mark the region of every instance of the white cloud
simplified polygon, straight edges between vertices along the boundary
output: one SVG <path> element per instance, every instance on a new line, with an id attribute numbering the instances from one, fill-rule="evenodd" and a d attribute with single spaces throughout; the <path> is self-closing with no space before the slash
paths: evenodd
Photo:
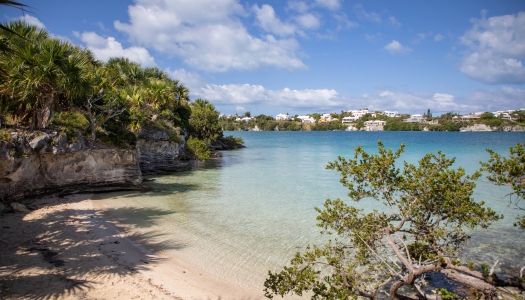
<path id="1" fill-rule="evenodd" d="M 217 72 L 224 72 L 232 69 L 243 70 L 251 70 L 269 66 L 291 70 L 307 68 L 298 57 L 299 43 L 293 38 L 279 39 L 269 34 L 258 38 L 251 35 L 239 19 L 248 15 L 243 6 L 236 0 L 203 0 L 198 2 L 181 0 L 158 0 L 154 2 L 143 0 L 137 0 L 134 5 L 128 6 L 129 23 L 115 21 L 114 26 L 119 30 L 128 34 L 131 40 L 147 47 L 151 47 L 166 54 L 179 57 L 187 64 L 196 69 Z"/>
<path id="2" fill-rule="evenodd" d="M 170 75 L 174 79 L 178 80 L 188 88 L 191 95 L 194 90 L 197 90 L 206 84 L 205 80 L 197 73 L 188 71 L 184 69 L 171 70 L 170 68 L 163 70 Z"/>
<path id="3" fill-rule="evenodd" d="M 238 106 L 234 109 L 238 112 L 246 112 L 246 109 L 245 108 L 241 106 Z"/>
<path id="4" fill-rule="evenodd" d="M 81 39 L 92 52 L 97 59 L 104 61 L 106 61 L 113 57 L 124 57 L 129 59 L 134 62 L 141 64 L 144 67 L 152 67 L 156 65 L 153 57 L 149 53 L 147 49 L 140 47 L 132 47 L 124 49 L 121 44 L 112 37 L 104 38 L 93 32 L 82 32 Z"/>
<path id="5" fill-rule="evenodd" d="M 508 84 L 512 83 L 521 84 L 525 83 L 525 69 L 521 60 L 525 57 L 525 12 L 521 12 L 516 15 L 508 15 L 498 16 L 487 18 L 483 13 L 481 19 L 472 19 L 473 27 L 466 32 L 459 40 L 468 48 L 463 59 L 461 67 L 461 71 L 468 76 L 476 80 L 489 84 Z"/>
<path id="6" fill-rule="evenodd" d="M 404 46 L 399 42 L 397 40 L 393 40 L 391 43 L 387 44 L 384 48 L 386 50 L 390 53 L 392 54 L 403 53 L 407 53 L 412 51 L 412 49 L 408 47 Z"/>
<path id="7" fill-rule="evenodd" d="M 282 36 L 288 35 L 292 35 L 295 33 L 296 29 L 293 24 L 283 23 L 275 14 L 275 12 L 272 6 L 265 4 L 259 8 L 257 4 L 252 5 L 252 9 L 256 15 L 257 23 L 262 29 L 268 32 L 276 34 Z"/>
<path id="8" fill-rule="evenodd" d="M 439 34 L 437 34 L 434 36 L 434 40 L 437 42 L 443 40 L 445 37 L 442 35 L 438 33 Z"/>
<path id="9" fill-rule="evenodd" d="M 392 16 L 390 16 L 389 19 L 390 24 L 394 27 L 397 28 L 401 27 L 402 24 L 394 17 Z"/>
<path id="10" fill-rule="evenodd" d="M 296 17 L 296 20 L 298 24 L 307 29 L 314 29 L 319 27 L 320 26 L 320 22 L 318 18 L 314 15 L 310 13 L 305 13 L 307 14 L 300 15 Z"/>
<path id="11" fill-rule="evenodd" d="M 369 12 L 365 11 L 363 5 L 361 4 L 356 4 L 354 7 L 354 11 L 358 17 L 364 19 L 377 23 L 381 23 L 382 21 L 380 15 L 374 12 Z"/>
<path id="12" fill-rule="evenodd" d="M 302 1 L 289 1 L 287 7 L 291 9 L 300 13 L 305 13 L 309 10 L 309 6 L 306 2 Z"/>
<path id="13" fill-rule="evenodd" d="M 44 24 L 37 18 L 26 14 L 16 19 L 24 22 L 30 25 L 33 25 L 40 28 L 44 29 L 46 28 Z"/>
<path id="14" fill-rule="evenodd" d="M 330 108 L 335 109 L 344 105 L 343 99 L 339 96 L 335 90 L 325 89 L 313 89 L 294 90 L 287 88 L 279 90 L 269 90 L 260 85 L 236 84 L 220 85 L 208 84 L 196 92 L 199 97 L 208 99 L 215 104 L 222 105 L 258 104 L 276 107 L 283 107 L 293 109 L 317 109 L 321 110 Z"/>
<path id="15" fill-rule="evenodd" d="M 341 0 L 315 0 L 316 4 L 323 7 L 327 8 L 331 10 L 336 10 L 340 8 L 341 4 L 340 5 Z"/>

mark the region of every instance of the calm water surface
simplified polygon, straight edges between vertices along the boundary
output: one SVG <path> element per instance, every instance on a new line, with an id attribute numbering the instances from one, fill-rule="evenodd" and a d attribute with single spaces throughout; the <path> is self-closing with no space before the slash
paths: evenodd
<path id="1" fill-rule="evenodd" d="M 336 171 L 325 170 L 326 164 L 339 156 L 352 157 L 355 147 L 362 145 L 367 152 L 377 152 L 377 141 L 382 140 L 386 147 L 397 149 L 403 141 L 407 145 L 402 160 L 415 163 L 426 153 L 440 150 L 450 157 L 456 157 L 455 167 L 461 166 L 470 174 L 480 168 L 479 161 L 487 161 L 489 156 L 485 149 L 490 148 L 499 153 L 507 155 L 509 147 L 525 140 L 525 133 L 381 132 L 231 132 L 225 134 L 243 137 L 247 148 L 223 153 L 223 158 L 211 160 L 191 171 L 168 175 L 149 177 L 156 180 L 148 183 L 155 191 L 143 193 L 107 193 L 102 202 L 107 208 L 107 213 L 110 217 L 133 227 L 133 231 L 147 240 L 146 248 L 175 256 L 217 277 L 233 282 L 244 289 L 261 290 L 268 270 L 278 270 L 288 263 L 295 253 L 309 244 L 322 242 L 315 224 L 316 213 L 313 207 L 321 207 L 326 199 L 346 198 L 347 191 L 340 183 Z M 504 268 L 516 268 L 525 265 L 525 232 L 511 226 L 519 212 L 508 206 L 508 199 L 501 198 L 511 190 L 506 187 L 498 187 L 480 179 L 475 190 L 475 200 L 485 200 L 488 206 L 505 215 L 505 219 L 488 230 L 474 232 L 468 249 L 463 255 L 465 259 L 492 264 L 498 258 Z M 360 207 L 367 209 L 374 207 L 359 203 Z"/>

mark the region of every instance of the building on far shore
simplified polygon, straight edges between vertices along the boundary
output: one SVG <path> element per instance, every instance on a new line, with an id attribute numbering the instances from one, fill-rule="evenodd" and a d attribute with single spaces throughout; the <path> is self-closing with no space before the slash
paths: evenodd
<path id="1" fill-rule="evenodd" d="M 393 118 L 400 117 L 400 114 L 396 111 L 384 111 L 383 113 L 385 116 Z"/>
<path id="2" fill-rule="evenodd" d="M 315 119 L 312 117 L 305 115 L 301 116 L 296 117 L 302 121 L 300 122 L 307 123 L 315 123 Z"/>
<path id="3" fill-rule="evenodd" d="M 290 115 L 286 114 L 278 114 L 275 119 L 278 121 L 289 121 L 293 118 Z"/>

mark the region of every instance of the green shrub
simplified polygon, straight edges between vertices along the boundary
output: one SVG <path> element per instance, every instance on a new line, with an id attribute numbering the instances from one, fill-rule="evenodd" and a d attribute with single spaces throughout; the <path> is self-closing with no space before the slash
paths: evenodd
<path id="1" fill-rule="evenodd" d="M 244 142 L 242 138 L 238 137 L 237 138 L 233 136 L 228 136 L 224 138 L 223 141 L 229 148 L 234 149 L 238 148 L 244 145 Z"/>
<path id="2" fill-rule="evenodd" d="M 89 129 L 90 124 L 88 120 L 82 113 L 78 112 L 58 112 L 54 117 L 52 123 L 52 127 L 53 127 L 66 134 L 69 136 L 77 132 L 84 134 L 88 128 Z"/>
<path id="3" fill-rule="evenodd" d="M 1 130 L 0 128 L 0 141 L 6 141 L 8 142 L 12 140 L 12 138 L 10 132 L 11 131 L 5 130 Z"/>
<path id="4" fill-rule="evenodd" d="M 196 138 L 190 137 L 188 141 L 187 140 L 187 145 L 186 149 L 187 153 L 188 154 L 198 160 L 206 160 L 210 158 L 210 151 L 207 146 L 205 142 L 200 140 Z"/>

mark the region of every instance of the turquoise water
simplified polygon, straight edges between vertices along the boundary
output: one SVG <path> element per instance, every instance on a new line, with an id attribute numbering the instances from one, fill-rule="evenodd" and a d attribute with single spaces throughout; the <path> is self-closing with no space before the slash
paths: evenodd
<path id="1" fill-rule="evenodd" d="M 322 206 L 326 199 L 348 199 L 335 171 L 325 170 L 326 164 L 340 156 L 352 157 L 355 146 L 362 145 L 366 151 L 377 152 L 377 141 L 382 140 L 386 147 L 397 149 L 402 142 L 406 142 L 406 150 L 401 159 L 414 163 L 427 153 L 440 150 L 456 160 L 455 167 L 462 166 L 469 174 L 480 168 L 478 161 L 487 161 L 489 156 L 485 149 L 489 148 L 506 155 L 509 147 L 525 140 L 525 133 L 381 132 L 232 132 L 227 134 L 243 137 L 247 148 L 223 153 L 223 158 L 210 160 L 191 171 L 147 178 L 156 180 L 146 183 L 155 190 L 144 193 L 109 193 L 102 196 L 110 217 L 133 228 L 146 248 L 179 258 L 214 276 L 231 282 L 247 290 L 261 290 L 268 270 L 278 270 L 288 263 L 294 254 L 309 244 L 322 242 L 315 224 L 316 213 L 313 208 Z M 511 226 L 519 212 L 508 206 L 508 200 L 501 198 L 511 190 L 506 187 L 498 187 L 484 181 L 479 181 L 474 196 L 476 200 L 484 200 L 488 206 L 505 215 L 505 219 L 486 231 L 475 231 L 468 250 L 463 253 L 466 259 L 491 265 L 498 258 L 504 268 L 515 269 L 525 264 L 525 232 Z M 365 209 L 373 208 L 360 204 Z"/>

